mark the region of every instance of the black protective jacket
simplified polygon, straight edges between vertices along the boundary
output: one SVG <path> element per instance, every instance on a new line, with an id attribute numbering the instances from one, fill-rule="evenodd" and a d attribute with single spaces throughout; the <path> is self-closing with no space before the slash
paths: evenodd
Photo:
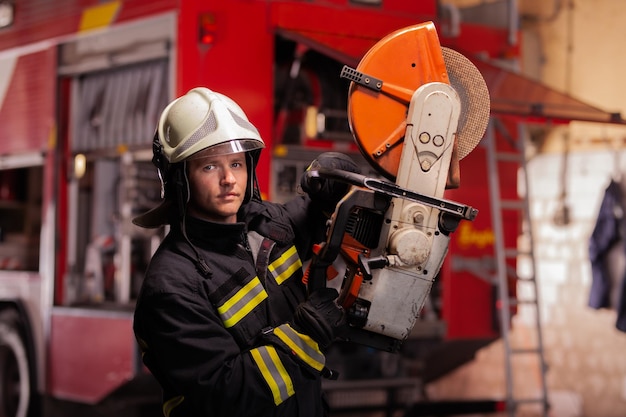
<path id="1" fill-rule="evenodd" d="M 151 260 L 137 303 L 134 321 L 134 330 L 142 351 L 143 361 L 163 387 L 163 409 L 166 416 L 238 417 L 261 416 L 317 417 L 328 415 L 321 387 L 320 375 L 323 370 L 325 359 L 316 342 L 306 335 L 298 332 L 291 324 L 294 309 L 306 296 L 301 265 L 309 257 L 312 243 L 323 238 L 325 218 L 313 207 L 306 195 L 284 205 L 253 201 L 242 207 L 237 224 L 217 224 L 188 217 L 186 230 L 189 238 L 208 267 L 208 271 L 202 272 L 198 267 L 196 253 L 174 225 Z"/>

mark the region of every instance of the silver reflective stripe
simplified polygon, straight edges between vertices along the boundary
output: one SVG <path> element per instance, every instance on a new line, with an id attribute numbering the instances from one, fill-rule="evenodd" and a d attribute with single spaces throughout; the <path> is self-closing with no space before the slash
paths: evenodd
<path id="1" fill-rule="evenodd" d="M 269 265 L 268 269 L 271 274 L 279 285 L 295 273 L 298 269 L 302 267 L 302 263 L 299 257 L 295 246 L 292 246 L 276 260 Z"/>
<path id="2" fill-rule="evenodd" d="M 268 297 L 258 277 L 256 277 L 243 287 L 223 304 L 217 308 L 226 328 L 230 328 L 240 321 L 244 317 L 264 300 Z"/>
<path id="3" fill-rule="evenodd" d="M 259 250 L 264 239 L 265 238 L 258 233 L 254 231 L 250 231 L 249 233 L 248 231 L 248 243 L 251 249 L 255 264 L 256 264 Z"/>
<path id="4" fill-rule="evenodd" d="M 278 405 L 296 393 L 295 392 L 292 381 L 273 346 L 261 346 L 250 351 L 252 357 L 273 395 L 275 405 Z"/>
<path id="5" fill-rule="evenodd" d="M 308 335 L 297 332 L 287 324 L 284 324 L 274 329 L 274 334 L 294 352 L 298 357 L 315 370 L 320 371 L 324 368 L 325 362 L 325 357 L 319 349 L 318 344 Z"/>

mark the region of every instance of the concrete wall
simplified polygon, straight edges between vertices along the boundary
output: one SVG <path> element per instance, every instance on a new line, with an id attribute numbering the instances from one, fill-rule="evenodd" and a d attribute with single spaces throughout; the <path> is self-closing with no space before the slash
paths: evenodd
<path id="1" fill-rule="evenodd" d="M 626 417 L 626 334 L 615 329 L 615 310 L 592 310 L 587 305 L 591 280 L 587 241 L 595 223 L 600 201 L 613 174 L 623 172 L 626 185 L 626 130 L 621 127 L 596 124 L 572 123 L 567 127 L 545 128 L 536 155 L 529 163 L 531 213 L 533 222 L 544 346 L 549 369 L 547 373 L 548 388 L 553 417 Z M 619 111 L 626 116 L 626 1 L 620 0 L 517 0 L 522 14 L 523 67 L 526 74 L 554 88 L 608 111 Z M 476 360 L 427 388 L 431 398 L 472 398 L 501 397 L 505 394 L 503 345 L 499 341 L 478 353 Z M 537 394 L 539 385 L 538 366 L 528 358 L 514 361 L 515 390 L 520 396 Z M 564 137 L 568 140 L 566 203 L 570 210 L 571 220 L 566 226 L 556 226 L 554 219 L 562 189 L 561 170 L 564 160 Z M 529 312 L 522 310 L 514 320 L 511 343 L 532 344 L 533 334 Z M 613 268 L 623 271 L 625 250 L 620 246 L 613 252 Z M 536 407 L 525 407 L 519 415 L 539 415 Z"/>
<path id="2" fill-rule="evenodd" d="M 555 225 L 554 219 L 562 186 L 560 179 L 563 156 L 559 154 L 541 154 L 532 159 L 528 167 L 537 270 L 536 274 L 540 292 L 540 306 L 545 356 L 548 366 L 547 378 L 548 394 L 553 406 L 551 417 L 623 417 L 626 413 L 626 334 L 615 329 L 616 312 L 612 310 L 594 310 L 587 306 L 591 279 L 588 252 L 589 237 L 594 227 L 601 198 L 614 172 L 614 165 L 617 160 L 615 152 L 592 151 L 570 154 L 568 160 L 567 196 L 566 201 L 570 211 L 570 223 L 563 226 Z M 475 361 L 427 388 L 432 398 L 479 398 L 504 397 L 505 391 L 503 343 L 497 342 L 479 352 Z M 536 356 L 515 355 L 513 363 L 514 391 L 517 398 L 536 397 L 541 386 Z M 511 335 L 511 344 L 516 347 L 533 346 L 534 338 L 532 309 L 520 308 L 519 314 L 515 317 Z M 614 268 L 623 270 L 624 248 L 620 245 L 614 249 Z M 626 151 L 618 154 L 621 172 L 626 173 Z M 538 415 L 537 407 L 520 408 L 522 415 Z M 626 191 L 626 174 L 624 181 Z"/>

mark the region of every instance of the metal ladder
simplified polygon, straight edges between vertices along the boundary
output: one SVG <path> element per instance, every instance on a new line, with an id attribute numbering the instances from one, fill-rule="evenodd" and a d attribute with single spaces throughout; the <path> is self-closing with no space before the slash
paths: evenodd
<path id="1" fill-rule="evenodd" d="M 495 262 L 495 280 L 498 286 L 499 314 L 502 340 L 504 345 L 507 413 L 511 417 L 516 417 L 520 404 L 535 404 L 540 405 L 543 417 L 547 417 L 549 408 L 546 381 L 547 367 L 544 356 L 538 291 L 535 273 L 535 262 L 531 221 L 529 213 L 528 188 L 528 178 L 526 165 L 524 125 L 518 125 L 517 140 L 508 134 L 499 120 L 491 118 L 484 140 L 486 148 L 494 240 Z M 539 368 L 539 394 L 530 398 L 523 398 L 515 391 L 513 373 L 513 359 L 514 355 L 536 355 Z M 531 310 L 534 316 L 532 329 L 536 335 L 536 340 L 531 347 L 518 348 L 512 345 L 510 326 L 512 306 L 522 306 Z M 500 171 L 505 164 L 518 164 L 518 184 L 520 184 L 522 196 L 514 200 L 503 200 L 499 179 Z M 522 234 L 519 238 L 515 248 L 506 248 L 505 232 L 503 221 L 503 211 L 513 210 L 523 215 Z M 510 296 L 509 280 L 512 275 L 516 282 L 524 282 L 530 294 L 521 300 Z M 528 271 L 521 277 L 516 269 L 507 264 L 507 259 L 528 260 Z M 506 136 L 508 149 L 504 150 L 505 146 L 496 146 L 496 130 Z M 524 246 L 522 251 L 518 246 Z"/>

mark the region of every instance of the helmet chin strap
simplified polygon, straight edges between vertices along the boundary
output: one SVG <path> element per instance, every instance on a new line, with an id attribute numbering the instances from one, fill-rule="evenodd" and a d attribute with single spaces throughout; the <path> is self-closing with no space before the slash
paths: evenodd
<path id="1" fill-rule="evenodd" d="M 196 257 L 196 267 L 203 276 L 208 277 L 212 274 L 212 272 L 208 265 L 197 249 L 192 243 L 187 235 L 186 226 L 187 207 L 190 196 L 189 181 L 187 175 L 187 167 L 186 161 L 183 161 L 180 166 L 175 168 L 178 172 L 174 173 L 176 184 L 175 183 L 177 209 L 180 216 L 180 227 L 183 237 L 194 253 Z"/>
<path id="2" fill-rule="evenodd" d="M 244 204 L 252 200 L 252 199 L 261 200 L 261 195 L 259 189 L 258 181 L 256 175 L 256 165 L 260 154 L 260 150 L 246 152 L 246 158 L 248 178 L 244 201 L 243 202 Z"/>

